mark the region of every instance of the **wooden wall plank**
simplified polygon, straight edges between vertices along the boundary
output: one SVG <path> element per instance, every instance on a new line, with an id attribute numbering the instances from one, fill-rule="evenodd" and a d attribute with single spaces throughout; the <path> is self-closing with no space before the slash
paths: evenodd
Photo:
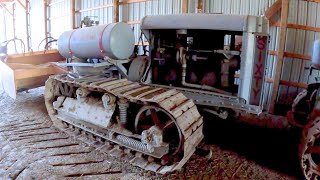
<path id="1" fill-rule="evenodd" d="M 116 23 L 114 22 L 119 22 L 119 0 L 114 0 L 113 5 L 113 22 Z"/>
<path id="2" fill-rule="evenodd" d="M 181 12 L 184 13 L 188 13 L 188 0 L 182 0 L 181 8 Z"/>
<path id="3" fill-rule="evenodd" d="M 199 13 L 201 13 L 203 9 L 203 0 L 198 0 L 197 11 Z"/>
<path id="4" fill-rule="evenodd" d="M 276 13 L 281 9 L 282 1 L 283 0 L 277 0 L 272 6 L 265 11 L 265 16 L 269 19 Z"/>
<path id="5" fill-rule="evenodd" d="M 294 53 L 284 52 L 284 57 L 294 58 L 303 59 L 301 60 L 306 60 L 310 61 L 311 60 L 311 56 L 299 54 Z M 267 53 L 274 56 L 278 56 L 278 51 L 273 51 L 271 50 Z"/>
<path id="6" fill-rule="evenodd" d="M 309 26 L 296 24 L 287 24 L 287 28 L 300 29 L 308 31 L 320 32 L 320 28 L 318 27 Z M 280 27 L 280 23 L 278 22 L 274 22 L 269 25 L 273 26 Z"/>
<path id="7" fill-rule="evenodd" d="M 75 17 L 75 0 L 71 0 L 71 25 L 72 29 L 75 29 L 76 28 Z"/>
<path id="8" fill-rule="evenodd" d="M 287 22 L 288 22 L 289 2 L 289 0 L 282 0 L 282 5 L 280 27 L 279 45 L 278 48 L 278 55 L 275 72 L 274 75 L 274 81 L 273 85 L 271 98 L 269 106 L 269 112 L 272 113 L 274 112 L 275 103 L 277 98 L 279 89 L 281 74 L 282 67 L 283 63 L 285 46 L 286 42 Z"/>

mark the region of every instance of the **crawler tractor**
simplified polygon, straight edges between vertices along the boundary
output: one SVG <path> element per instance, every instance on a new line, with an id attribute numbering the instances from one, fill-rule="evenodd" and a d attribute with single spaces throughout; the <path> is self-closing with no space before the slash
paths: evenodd
<path id="1" fill-rule="evenodd" d="M 131 27 L 124 23 L 117 23 L 83 28 L 65 32 L 60 37 L 58 41 L 58 52 L 68 60 L 61 66 L 72 66 L 74 71 L 67 74 L 51 76 L 46 82 L 45 93 L 45 101 L 48 112 L 54 124 L 61 129 L 75 131 L 79 134 L 89 135 L 97 140 L 106 142 L 110 148 L 110 153 L 123 153 L 130 154 L 129 162 L 144 169 L 164 174 L 172 171 L 181 169 L 195 151 L 196 147 L 203 139 L 203 123 L 202 112 L 210 113 L 219 118 L 223 119 L 234 117 L 252 124 L 267 124 L 273 127 L 272 121 L 274 117 L 263 112 L 265 73 L 265 62 L 268 46 L 268 21 L 262 17 L 235 15 L 209 14 L 182 14 L 172 15 L 146 16 L 142 21 L 140 43 L 142 49 L 135 48 L 135 39 Z M 318 85 L 312 85 L 298 97 L 289 116 L 292 123 L 297 118 L 304 120 L 304 125 L 316 119 L 312 125 L 307 125 L 305 136 L 301 150 L 302 164 L 306 177 L 312 177 L 320 170 L 313 163 L 310 146 L 316 146 L 312 150 L 317 151 L 316 139 L 320 120 L 317 116 L 320 112 L 320 105 L 314 102 L 317 94 Z M 274 126 L 287 126 L 287 118 L 281 116 L 282 120 Z M 252 122 L 252 118 L 261 120 Z M 304 117 L 299 111 L 305 112 Z M 310 108 L 305 110 L 305 104 Z"/>

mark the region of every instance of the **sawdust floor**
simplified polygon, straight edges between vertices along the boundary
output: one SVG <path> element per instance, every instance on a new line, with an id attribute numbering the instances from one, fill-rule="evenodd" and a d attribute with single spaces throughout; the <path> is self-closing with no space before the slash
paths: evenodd
<path id="1" fill-rule="evenodd" d="M 301 177 L 296 155 L 295 134 L 291 132 L 270 131 L 249 127 L 244 125 L 231 123 L 227 121 L 214 123 L 212 118 L 206 116 L 205 131 L 207 146 L 212 149 L 213 155 L 210 161 L 199 155 L 193 155 L 182 171 L 163 176 L 134 167 L 120 158 L 113 157 L 81 142 L 52 127 L 44 105 L 43 92 L 45 88 L 40 88 L 20 93 L 15 101 L 2 93 L 0 97 L 0 179 L 122 179 L 300 179 Z"/>

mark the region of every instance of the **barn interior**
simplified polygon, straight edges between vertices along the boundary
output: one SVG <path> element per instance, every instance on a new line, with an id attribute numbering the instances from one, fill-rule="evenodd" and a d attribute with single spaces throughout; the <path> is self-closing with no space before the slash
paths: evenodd
<path id="1" fill-rule="evenodd" d="M 320 179 L 320 102 L 318 97 L 320 85 L 320 18 L 320 0 L 147 0 L 0 0 L 0 179 L 309 179 Z"/>

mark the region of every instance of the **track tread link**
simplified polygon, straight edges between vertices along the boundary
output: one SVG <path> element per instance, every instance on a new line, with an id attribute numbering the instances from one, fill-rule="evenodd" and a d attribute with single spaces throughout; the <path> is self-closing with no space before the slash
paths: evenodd
<path id="1" fill-rule="evenodd" d="M 168 112 L 171 116 L 175 118 L 178 125 L 184 137 L 184 155 L 180 162 L 174 164 L 169 166 L 164 166 L 160 164 L 156 164 L 155 162 L 149 162 L 141 157 L 135 157 L 129 161 L 134 165 L 136 161 L 141 161 L 145 162 L 143 166 L 140 165 L 141 168 L 163 174 L 169 172 L 181 169 L 195 151 L 197 145 L 202 141 L 203 137 L 202 128 L 203 130 L 203 121 L 202 117 L 198 111 L 196 106 L 192 100 L 190 100 L 180 92 L 174 89 L 168 89 L 150 86 L 130 81 L 126 79 L 117 79 L 113 78 L 99 79 L 97 81 L 96 77 L 86 77 L 85 80 L 77 79 L 75 80 L 70 78 L 66 75 L 56 75 L 50 77 L 46 84 L 46 91 L 45 96 L 47 109 L 52 120 L 57 126 L 61 126 L 61 122 L 54 122 L 59 120 L 54 114 L 55 112 L 51 103 L 50 100 L 54 95 L 53 82 L 56 81 L 66 84 L 71 85 L 71 87 L 80 87 L 98 91 L 105 93 L 109 93 L 119 98 L 125 98 L 134 103 L 138 101 L 141 102 L 155 104 Z"/>

